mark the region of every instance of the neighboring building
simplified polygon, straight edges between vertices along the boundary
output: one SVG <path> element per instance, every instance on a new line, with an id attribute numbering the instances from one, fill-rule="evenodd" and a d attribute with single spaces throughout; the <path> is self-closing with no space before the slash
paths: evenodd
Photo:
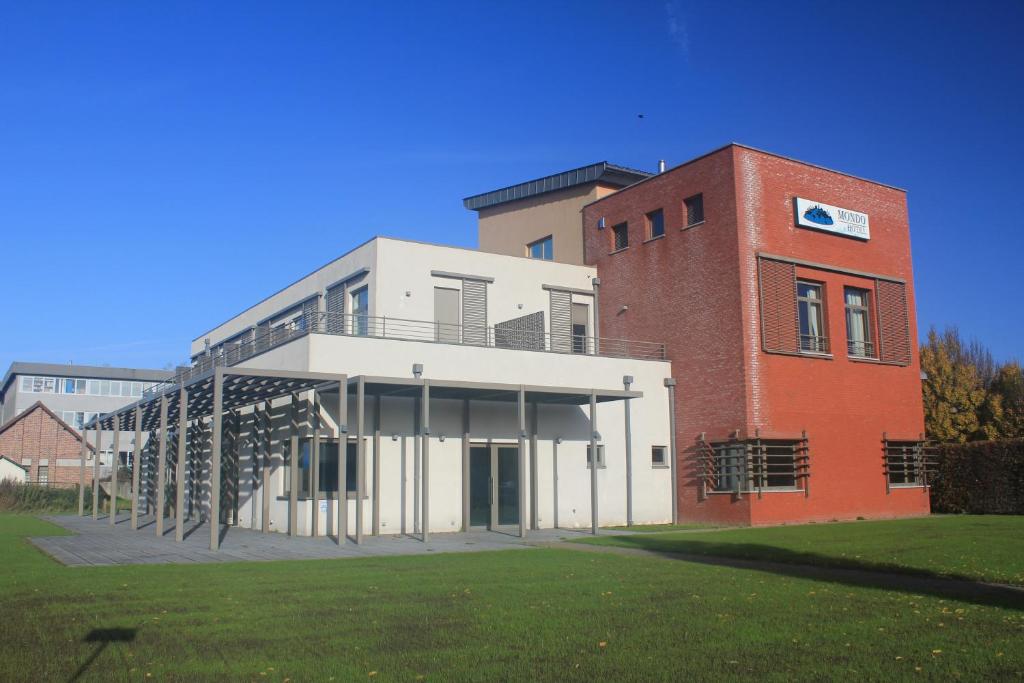
<path id="1" fill-rule="evenodd" d="M 12 481 L 18 483 L 26 483 L 28 475 L 28 469 L 14 460 L 0 454 L 0 482 L 7 481 Z"/>
<path id="2" fill-rule="evenodd" d="M 79 484 L 82 447 L 81 435 L 39 400 L 31 406 L 0 426 L 0 455 L 22 468 L 22 481 L 54 486 L 71 486 Z M 92 482 L 93 449 L 90 444 L 87 449 L 86 468 L 86 482 Z M 0 479 L 6 478 L 10 465 L 1 465 L 0 470 Z"/>
<path id="3" fill-rule="evenodd" d="M 600 162 L 576 169 L 466 198 L 463 206 L 479 213 L 479 249 L 485 252 L 550 260 L 579 265 L 584 263 L 583 236 L 580 215 L 583 206 L 648 177 L 649 173 L 604 162 Z"/>
<path id="4" fill-rule="evenodd" d="M 100 413 L 109 412 L 137 400 L 146 389 L 173 376 L 171 371 L 25 362 L 13 362 L 0 384 L 0 426 L 5 425 L 40 401 L 64 422 L 80 431 L 83 425 Z M 101 437 L 102 465 L 110 465 L 111 434 L 105 433 Z M 131 450 L 126 442 L 120 446 L 122 464 Z"/>

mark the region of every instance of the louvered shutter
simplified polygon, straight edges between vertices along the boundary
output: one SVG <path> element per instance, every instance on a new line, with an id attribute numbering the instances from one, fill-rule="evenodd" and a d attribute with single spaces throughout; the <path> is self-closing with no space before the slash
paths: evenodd
<path id="1" fill-rule="evenodd" d="M 759 274 L 762 336 L 764 351 L 799 352 L 799 330 L 795 268 L 793 264 L 766 259 L 759 259 Z"/>
<path id="2" fill-rule="evenodd" d="M 257 325 L 256 332 L 255 345 L 257 353 L 267 349 L 269 347 L 270 321 Z"/>
<path id="3" fill-rule="evenodd" d="M 550 290 L 550 321 L 551 351 L 568 352 L 572 351 L 572 327 L 571 304 L 571 293 L 567 291 Z"/>
<path id="4" fill-rule="evenodd" d="M 329 288 L 326 293 L 326 306 L 327 318 L 325 327 L 328 334 L 342 334 L 344 329 L 344 304 L 345 288 L 343 284 Z"/>
<path id="5" fill-rule="evenodd" d="M 487 283 L 479 280 L 462 280 L 462 308 L 463 344 L 486 345 L 488 340 L 487 317 Z"/>
<path id="6" fill-rule="evenodd" d="M 302 320 L 299 326 L 300 329 L 315 330 L 317 321 L 318 296 L 315 296 L 302 303 Z"/>
<path id="7" fill-rule="evenodd" d="M 880 361 L 908 365 L 911 361 L 911 349 L 906 284 L 882 280 L 876 280 L 876 306 L 878 322 L 880 349 L 879 357 Z"/>

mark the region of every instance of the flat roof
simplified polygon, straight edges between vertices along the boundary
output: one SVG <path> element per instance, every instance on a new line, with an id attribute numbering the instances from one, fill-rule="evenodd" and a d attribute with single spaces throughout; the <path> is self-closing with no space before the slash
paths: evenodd
<path id="1" fill-rule="evenodd" d="M 40 375 L 66 377 L 142 381 L 164 381 L 172 378 L 175 372 L 166 370 L 97 366 L 14 361 L 11 364 L 0 386 L 0 392 L 5 392 L 11 380 L 18 375 Z"/>
<path id="2" fill-rule="evenodd" d="M 649 172 L 617 165 L 604 161 L 585 166 L 468 197 L 463 200 L 465 208 L 472 210 L 479 210 L 504 203 L 520 200 L 546 193 L 595 182 L 601 182 L 620 187 L 625 187 L 652 176 Z"/>

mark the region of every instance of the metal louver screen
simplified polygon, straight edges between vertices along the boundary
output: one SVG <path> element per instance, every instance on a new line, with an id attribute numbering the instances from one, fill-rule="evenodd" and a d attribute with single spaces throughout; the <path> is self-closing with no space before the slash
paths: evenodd
<path id="1" fill-rule="evenodd" d="M 890 362 L 905 365 L 911 363 L 911 351 L 907 297 L 905 284 L 881 280 L 876 282 L 876 294 L 880 349 L 879 359 L 884 362 Z"/>
<path id="2" fill-rule="evenodd" d="M 326 293 L 326 312 L 328 313 L 326 323 L 326 332 L 329 334 L 342 334 L 344 327 L 344 303 L 345 289 L 344 285 L 339 285 L 334 287 L 329 288 Z"/>
<path id="3" fill-rule="evenodd" d="M 569 353 L 572 349 L 572 336 L 571 293 L 567 291 L 550 290 L 550 325 L 551 351 L 564 352 Z"/>
<path id="4" fill-rule="evenodd" d="M 797 313 L 797 300 L 795 266 L 791 264 L 767 259 L 759 259 L 759 275 L 762 337 L 764 351 L 799 352 L 799 327 Z"/>
<path id="5" fill-rule="evenodd" d="M 462 308 L 463 344 L 486 345 L 488 341 L 487 316 L 487 282 L 475 280 L 463 280 L 462 287 Z"/>
<path id="6" fill-rule="evenodd" d="M 256 337 L 255 341 L 256 351 L 260 352 L 267 349 L 269 346 L 269 342 L 270 322 L 264 322 L 256 326 Z"/>
<path id="7" fill-rule="evenodd" d="M 300 326 L 301 329 L 314 329 L 317 321 L 318 297 L 313 297 L 302 303 L 302 322 Z"/>

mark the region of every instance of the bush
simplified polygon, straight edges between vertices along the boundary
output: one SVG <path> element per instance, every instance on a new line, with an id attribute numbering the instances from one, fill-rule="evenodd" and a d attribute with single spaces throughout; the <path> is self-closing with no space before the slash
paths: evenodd
<path id="1" fill-rule="evenodd" d="M 933 512 L 983 514 L 1024 514 L 1024 438 L 1007 440 L 971 442 L 959 444 L 946 444 L 941 447 L 938 469 L 931 483 L 931 503 Z"/>
<path id="2" fill-rule="evenodd" d="M 0 484 L 0 511 L 11 512 L 77 512 L 78 506 L 78 488 L 58 488 L 41 486 L 33 484 L 14 482 L 10 480 L 2 480 Z M 86 507 L 91 506 L 92 498 L 92 490 L 86 489 Z"/>

